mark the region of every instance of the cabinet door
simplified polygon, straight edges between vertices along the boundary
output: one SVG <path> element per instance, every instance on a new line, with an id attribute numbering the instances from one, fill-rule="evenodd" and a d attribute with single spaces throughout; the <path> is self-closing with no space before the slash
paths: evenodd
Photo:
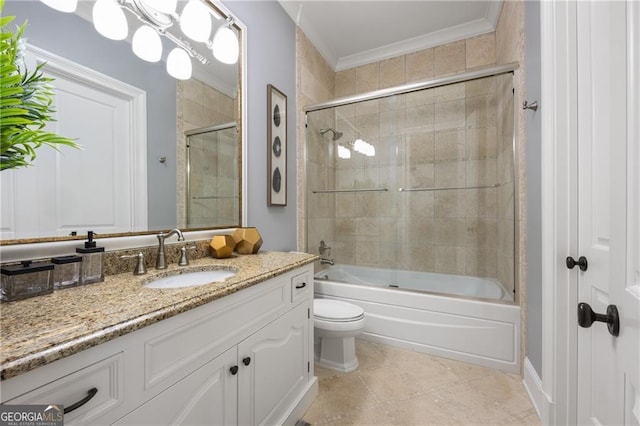
<path id="1" fill-rule="evenodd" d="M 237 375 L 231 373 L 230 368 L 237 365 L 237 349 L 233 347 L 184 378 L 117 422 L 120 425 L 226 425 L 237 424 Z"/>
<path id="2" fill-rule="evenodd" d="M 242 342 L 238 345 L 238 359 L 240 368 L 238 379 L 239 424 L 245 425 L 268 424 L 280 424 L 294 404 L 309 380 L 309 313 L 310 305 L 308 301 L 299 305 Z"/>

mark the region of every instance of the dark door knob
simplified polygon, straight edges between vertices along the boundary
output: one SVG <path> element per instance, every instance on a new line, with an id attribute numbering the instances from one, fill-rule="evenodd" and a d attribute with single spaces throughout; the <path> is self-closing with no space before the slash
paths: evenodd
<path id="1" fill-rule="evenodd" d="M 242 361 L 245 366 L 248 366 L 250 364 L 251 360 L 251 358 L 249 357 L 244 357 Z"/>
<path id="2" fill-rule="evenodd" d="M 595 322 L 605 322 L 608 326 L 609 333 L 614 336 L 619 336 L 619 316 L 617 308 L 615 305 L 608 305 L 606 315 L 593 312 L 589 304 L 585 303 L 579 303 L 577 312 L 578 316 L 578 323 L 581 327 L 588 328 Z"/>
<path id="3" fill-rule="evenodd" d="M 586 271 L 588 267 L 588 263 L 586 257 L 582 256 L 578 259 L 577 263 L 573 258 L 574 257 L 567 257 L 566 260 L 566 265 L 568 269 L 572 269 L 577 265 L 578 265 L 580 270 L 582 271 Z"/>
<path id="4" fill-rule="evenodd" d="M 232 375 L 236 375 L 238 371 L 239 367 L 237 365 L 233 365 L 235 366 L 230 367 L 230 371 Z"/>

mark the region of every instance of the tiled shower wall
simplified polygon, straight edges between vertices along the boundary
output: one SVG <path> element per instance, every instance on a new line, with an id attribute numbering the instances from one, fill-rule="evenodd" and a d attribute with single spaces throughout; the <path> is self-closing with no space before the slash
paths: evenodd
<path id="1" fill-rule="evenodd" d="M 186 227 L 186 139 L 185 132 L 189 130 L 218 125 L 236 121 L 238 107 L 237 100 L 215 89 L 196 79 L 192 79 L 185 81 L 179 81 L 177 85 L 177 127 L 176 142 L 177 192 L 178 196 L 177 217 L 178 227 L 182 228 Z M 218 160 L 211 158 L 211 164 Z M 223 170 L 218 171 L 223 174 Z"/>
<path id="2" fill-rule="evenodd" d="M 239 182 L 237 178 L 239 174 L 238 147 L 239 149 L 237 129 L 233 127 L 209 132 L 191 136 L 189 145 L 190 159 L 190 194 L 192 199 L 189 205 L 188 218 L 188 227 L 233 226 L 239 224 Z"/>
<path id="3" fill-rule="evenodd" d="M 413 193 L 340 194 L 317 196 L 305 191 L 334 183 L 366 185 L 379 182 L 380 164 L 374 178 L 373 166 L 367 169 L 361 159 L 360 172 L 341 173 L 341 162 L 323 165 L 323 161 L 334 160 L 329 134 L 322 138 L 317 130 L 309 132 L 298 156 L 299 198 L 299 247 L 315 253 L 320 239 L 324 239 L 333 246 L 333 255 L 341 262 L 377 262 L 381 265 L 411 268 L 425 264 L 449 272 L 496 276 L 511 292 L 514 284 L 514 222 L 522 223 L 522 209 L 514 216 L 512 160 L 513 103 L 506 112 L 512 81 L 480 81 L 432 91 L 433 100 L 420 104 L 409 96 L 403 101 L 416 111 L 433 107 L 433 135 L 425 128 L 404 139 L 404 152 L 391 164 L 390 158 L 377 160 L 394 167 L 406 162 L 413 165 L 390 182 L 390 189 L 432 181 L 434 187 L 438 183 L 466 181 L 488 182 L 492 176 L 500 186 L 492 189 L 434 192 L 430 195 Z M 523 23 L 521 2 L 504 2 L 496 32 L 482 35 L 336 73 L 333 81 L 326 75 L 328 66 L 298 28 L 298 104 L 304 106 L 336 98 L 421 80 L 449 75 L 503 63 L 523 61 Z M 371 103 L 351 107 L 309 118 L 309 128 L 339 127 L 336 120 L 348 120 L 356 129 L 371 126 L 364 117 L 376 113 L 386 115 L 377 125 L 388 133 L 388 118 L 397 107 L 380 100 L 376 106 Z M 364 236 L 344 258 L 339 254 L 349 244 L 354 245 L 354 237 L 341 238 L 340 235 L 367 233 L 373 228 L 385 242 L 398 241 L 397 245 L 386 244 Z M 495 113 L 493 121 L 467 115 L 467 109 L 488 102 Z M 526 140 L 518 111 L 516 136 L 518 141 L 516 157 L 521 164 Z M 524 99 L 522 70 L 516 73 L 516 106 Z M 461 128 L 443 128 L 448 123 L 440 120 L 448 110 Z M 300 111 L 298 140 L 305 140 L 305 114 Z M 518 202 L 521 206 L 525 198 L 523 173 L 520 169 Z M 378 147 L 378 153 L 390 157 L 393 144 Z M 370 209 L 378 209 L 377 219 L 359 215 Z M 425 231 L 422 240 L 412 232 L 416 224 Z M 519 272 L 522 276 L 523 253 L 520 248 L 518 256 Z M 430 148 L 422 150 L 420 145 L 433 146 L 433 163 L 426 161 L 431 155 Z M 405 112 L 405 120 L 416 120 L 417 115 Z M 350 126 L 337 129 L 346 133 L 340 141 L 346 140 Z M 524 231 L 516 229 L 522 246 Z M 521 279 L 518 294 L 522 296 L 523 284 Z M 465 124 L 461 125 L 463 103 Z M 410 216 L 411 211 L 420 213 L 417 217 Z M 343 217 L 352 213 L 352 220 Z M 306 167 L 310 172 L 304 180 Z M 506 159 L 509 150 L 511 162 Z"/>

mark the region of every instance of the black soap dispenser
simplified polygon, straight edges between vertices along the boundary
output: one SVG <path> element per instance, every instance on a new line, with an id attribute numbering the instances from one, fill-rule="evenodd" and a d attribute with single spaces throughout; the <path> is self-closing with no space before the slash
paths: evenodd
<path id="1" fill-rule="evenodd" d="M 97 247 L 95 241 L 93 241 L 94 233 L 93 231 L 88 231 L 87 236 L 87 240 L 84 244 L 84 248 L 77 248 L 76 252 L 82 256 L 82 271 L 81 284 L 86 284 L 104 281 L 104 261 L 103 257 L 104 253 L 104 247 Z"/>

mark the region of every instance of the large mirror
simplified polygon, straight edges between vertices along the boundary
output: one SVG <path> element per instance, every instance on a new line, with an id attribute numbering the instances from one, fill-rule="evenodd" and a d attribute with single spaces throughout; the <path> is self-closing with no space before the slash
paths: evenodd
<path id="1" fill-rule="evenodd" d="M 76 139 L 84 149 L 61 148 L 59 152 L 46 147 L 40 148 L 34 165 L 26 169 L 4 170 L 0 175 L 2 190 L 0 242 L 6 244 L 80 238 L 90 229 L 100 236 L 131 235 L 175 228 L 188 229 L 209 229 L 241 226 L 243 213 L 242 174 L 242 70 L 243 26 L 225 7 L 210 0 L 200 0 L 210 13 L 212 25 L 210 42 L 219 26 L 226 26 L 237 35 L 241 52 L 235 64 L 222 63 L 214 57 L 210 44 L 193 42 L 181 33 L 176 22 L 170 32 L 190 43 L 206 64 L 192 57 L 193 73 L 188 80 L 175 79 L 166 70 L 167 55 L 176 45 L 170 38 L 162 36 L 162 60 L 153 63 L 142 60 L 132 52 L 132 36 L 142 23 L 128 11 L 124 11 L 130 27 L 126 40 L 114 41 L 99 35 L 91 21 L 93 1 L 80 0 L 75 13 L 62 13 L 38 1 L 6 0 L 2 16 L 15 16 L 15 24 L 28 23 L 25 33 L 29 63 L 33 66 L 44 60 L 46 73 L 55 79 L 57 121 L 50 124 L 51 130 Z M 197 155 L 189 154 L 189 140 L 199 134 Z M 121 3 L 151 4 L 151 0 L 128 0 Z M 177 12 L 184 9 L 186 1 L 178 1 Z"/>

